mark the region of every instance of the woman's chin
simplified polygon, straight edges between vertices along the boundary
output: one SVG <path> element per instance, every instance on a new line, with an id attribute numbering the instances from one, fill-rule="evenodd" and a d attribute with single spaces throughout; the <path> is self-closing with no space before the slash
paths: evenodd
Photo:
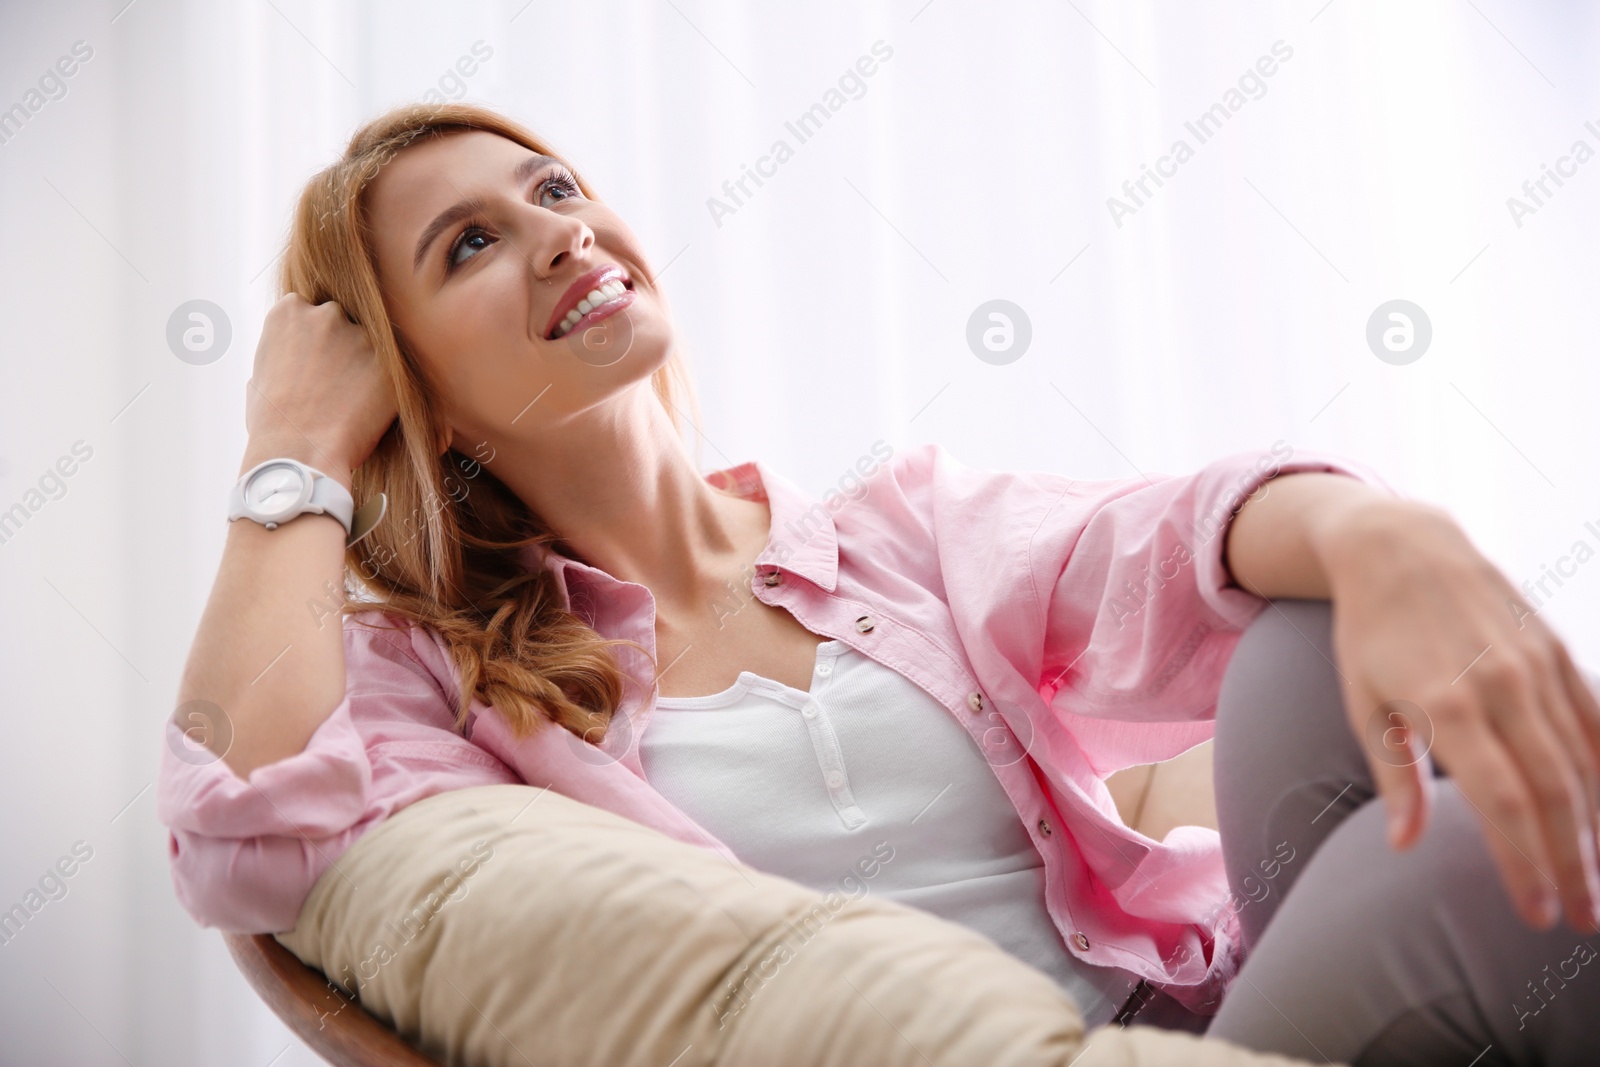
<path id="1" fill-rule="evenodd" d="M 635 316 L 625 311 L 597 323 L 578 327 L 558 340 L 559 349 L 587 367 L 619 370 L 630 378 L 646 376 L 664 364 L 672 351 L 673 340 L 670 328 L 641 316 Z"/>

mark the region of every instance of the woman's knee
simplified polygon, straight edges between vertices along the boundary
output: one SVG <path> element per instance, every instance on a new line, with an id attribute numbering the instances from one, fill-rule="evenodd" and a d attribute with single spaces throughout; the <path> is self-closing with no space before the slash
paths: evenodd
<path id="1" fill-rule="evenodd" d="M 1331 605 L 1327 601 L 1285 600 L 1273 602 L 1242 634 L 1219 692 L 1215 749 L 1217 817 L 1232 891 L 1247 903 L 1240 912 L 1246 946 L 1253 944 L 1309 857 L 1345 816 L 1373 796 L 1364 754 L 1349 726 L 1339 673 L 1333 661 Z"/>
<path id="2" fill-rule="evenodd" d="M 1229 754 L 1218 759 L 1236 760 L 1261 755 L 1277 755 L 1287 742 L 1323 725 L 1316 711 L 1327 709 L 1329 694 L 1337 698 L 1342 690 L 1332 647 L 1332 604 L 1324 600 L 1274 600 L 1244 629 L 1229 661 L 1219 690 L 1217 710 L 1217 740 L 1229 742 Z"/>

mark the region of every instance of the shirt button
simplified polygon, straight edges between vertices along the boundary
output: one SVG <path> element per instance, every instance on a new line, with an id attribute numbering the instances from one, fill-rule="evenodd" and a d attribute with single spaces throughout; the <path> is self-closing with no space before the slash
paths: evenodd
<path id="1" fill-rule="evenodd" d="M 763 579 L 765 585 L 769 586 L 775 586 L 779 584 L 781 580 L 781 572 L 777 570 L 773 571 L 765 575 Z"/>
<path id="2" fill-rule="evenodd" d="M 1074 935 L 1074 942 L 1079 949 L 1086 952 L 1090 947 L 1090 941 L 1084 933 L 1079 932 Z"/>
<path id="3" fill-rule="evenodd" d="M 837 772 L 831 772 L 826 779 L 827 784 L 830 788 L 837 789 L 843 785 L 843 776 Z"/>
<path id="4" fill-rule="evenodd" d="M 981 712 L 984 707 L 984 701 L 981 692 L 974 691 L 970 693 L 967 698 L 967 703 L 971 711 L 976 712 Z"/>
<path id="5" fill-rule="evenodd" d="M 863 616 L 854 621 L 857 630 L 862 633 L 866 633 L 871 632 L 874 628 L 874 623 L 870 616 Z"/>
<path id="6" fill-rule="evenodd" d="M 816 671 L 817 674 L 825 676 L 831 673 L 832 665 L 827 663 L 817 664 Z"/>
<path id="7" fill-rule="evenodd" d="M 818 713 L 816 705 L 808 702 L 802 709 L 802 716 L 808 719 L 814 719 Z"/>
<path id="8" fill-rule="evenodd" d="M 1038 829 L 1041 835 L 1045 837 L 1051 836 L 1052 832 L 1052 828 L 1048 820 L 1041 818 L 1037 824 Z"/>

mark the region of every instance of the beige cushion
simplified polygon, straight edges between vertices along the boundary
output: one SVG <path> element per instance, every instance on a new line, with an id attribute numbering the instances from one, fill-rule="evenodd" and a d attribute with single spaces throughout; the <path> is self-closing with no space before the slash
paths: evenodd
<path id="1" fill-rule="evenodd" d="M 825 894 L 739 865 L 598 808 L 525 785 L 496 785 L 445 793 L 411 805 L 362 836 L 316 884 L 293 931 L 277 936 L 298 958 L 321 969 L 440 1060 L 451 1064 L 628 1067 L 871 1065 L 875 1067 L 1069 1067 L 1085 1052 L 1086 1040 L 1077 1007 L 1050 979 L 963 927 L 873 896 L 862 867 L 863 895 Z M 1100 1029 L 1087 1037 L 1095 1052 L 1080 1067 L 1144 1064 L 1222 1065 L 1291 1064 L 1186 1035 L 1138 1027 Z"/>

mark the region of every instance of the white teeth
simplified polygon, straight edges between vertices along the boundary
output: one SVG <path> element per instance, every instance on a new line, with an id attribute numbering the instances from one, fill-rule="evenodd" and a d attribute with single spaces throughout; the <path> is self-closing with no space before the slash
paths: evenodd
<path id="1" fill-rule="evenodd" d="M 592 290 L 569 312 L 555 330 L 555 336 L 559 338 L 569 332 L 581 318 L 595 308 L 615 299 L 628 290 L 626 286 L 620 279 L 612 279 Z"/>

